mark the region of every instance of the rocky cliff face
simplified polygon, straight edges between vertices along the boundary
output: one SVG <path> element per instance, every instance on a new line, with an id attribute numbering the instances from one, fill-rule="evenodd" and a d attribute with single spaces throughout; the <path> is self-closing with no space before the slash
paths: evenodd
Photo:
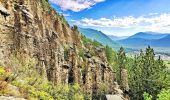
<path id="1" fill-rule="evenodd" d="M 108 64 L 106 59 L 105 52 L 102 48 L 95 48 L 97 56 L 93 56 L 89 54 L 90 47 L 85 47 L 82 42 L 81 38 L 81 34 L 77 31 L 77 27 L 70 28 L 68 24 L 64 22 L 62 17 L 51 8 L 49 6 L 46 0 L 1 0 L 0 3 L 0 65 L 5 66 L 13 66 L 13 63 L 11 61 L 11 56 L 16 55 L 14 56 L 19 56 L 23 59 L 28 56 L 37 60 L 37 71 L 44 76 L 47 80 L 51 81 L 55 84 L 79 83 L 80 85 L 87 93 L 95 95 L 97 94 L 99 89 L 103 86 L 106 86 L 106 88 L 109 93 L 113 93 L 115 76 Z M 79 55 L 80 49 L 85 50 L 85 57 L 84 59 Z"/>

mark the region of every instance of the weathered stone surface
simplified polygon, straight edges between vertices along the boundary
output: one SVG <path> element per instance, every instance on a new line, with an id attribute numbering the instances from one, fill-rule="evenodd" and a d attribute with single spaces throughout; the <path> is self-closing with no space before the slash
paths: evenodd
<path id="1" fill-rule="evenodd" d="M 18 97 L 22 96 L 21 95 L 18 88 L 17 87 L 10 84 L 5 81 L 0 81 L 0 91 L 6 91 L 5 94 L 6 95 Z M 0 95 L 4 95 L 2 94 L 0 94 Z M 1 99 L 0 98 L 0 100 L 1 100 Z"/>
<path id="2" fill-rule="evenodd" d="M 120 95 L 106 95 L 107 100 L 124 100 L 126 99 L 122 99 L 124 98 Z"/>
<path id="3" fill-rule="evenodd" d="M 129 91 L 128 78 L 128 74 L 126 69 L 122 69 L 121 74 L 121 86 L 124 91 Z"/>
<path id="4" fill-rule="evenodd" d="M 61 16 L 57 13 L 51 8 L 48 8 L 48 10 L 44 10 L 41 0 L 5 0 L 4 2 L 0 1 L 2 5 L 0 11 L 10 15 L 5 18 L 0 14 L 0 65 L 5 66 L 12 66 L 11 57 L 13 55 L 19 55 L 22 57 L 28 56 L 37 60 L 37 66 L 38 70 L 44 73 L 45 78 L 51 81 L 55 84 L 66 84 L 75 82 L 80 84 L 84 91 L 87 93 L 96 95 L 100 89 L 101 85 L 105 85 L 109 93 L 114 93 L 114 87 L 113 83 L 115 79 L 115 75 L 108 64 L 105 53 L 103 48 L 96 48 L 97 56 L 93 56 L 88 52 L 85 53 L 85 58 L 83 59 L 78 55 L 79 49 L 84 49 L 82 50 L 90 51 L 91 45 L 88 49 L 83 45 L 81 39 L 81 35 L 78 31 L 76 26 L 70 28 L 66 23 L 61 20 Z"/>
<path id="5" fill-rule="evenodd" d="M 5 16 L 5 17 L 10 15 L 10 13 L 0 2 L 0 14 L 4 16 Z"/>
<path id="6" fill-rule="evenodd" d="M 0 96 L 0 100 L 27 100 L 23 98 L 17 98 L 10 96 Z"/>

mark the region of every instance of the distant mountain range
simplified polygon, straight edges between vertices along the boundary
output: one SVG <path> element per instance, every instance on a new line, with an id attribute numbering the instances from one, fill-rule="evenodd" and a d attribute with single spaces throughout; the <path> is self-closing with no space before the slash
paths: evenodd
<path id="1" fill-rule="evenodd" d="M 98 31 L 94 29 L 88 28 L 79 28 L 79 31 L 84 35 L 89 38 L 93 40 L 95 40 L 103 44 L 104 45 L 108 45 L 114 48 L 115 49 L 119 49 L 120 47 L 120 45 L 116 42 L 114 41 L 102 32 L 100 31 Z"/>
<path id="2" fill-rule="evenodd" d="M 118 36 L 110 35 L 106 35 L 109 37 L 114 41 L 116 41 L 128 38 L 128 36 Z"/>
<path id="3" fill-rule="evenodd" d="M 123 45 L 128 46 L 135 46 L 133 47 L 137 46 L 139 47 L 141 46 L 145 46 L 149 45 L 153 47 L 170 47 L 170 34 L 166 33 L 166 34 L 159 33 L 149 32 L 138 32 L 140 33 L 136 33 L 136 34 L 129 37 L 125 39 L 119 40 L 117 42 Z"/>
<path id="4" fill-rule="evenodd" d="M 149 45 L 152 47 L 161 49 L 162 50 L 166 48 L 170 48 L 170 33 L 168 34 L 169 33 L 162 34 L 164 33 L 148 32 L 140 32 L 128 37 L 119 37 L 112 35 L 107 35 L 100 31 L 94 30 L 96 29 L 86 28 L 79 28 L 79 31 L 84 35 L 89 38 L 93 40 L 95 40 L 103 44 L 104 45 L 108 45 L 116 50 L 118 50 L 122 45 L 125 48 L 126 52 L 136 51 L 140 49 L 142 49 Z"/>
<path id="5" fill-rule="evenodd" d="M 167 36 L 158 40 L 153 41 L 152 44 L 153 46 L 160 47 L 170 47 L 170 35 L 167 35 Z"/>
<path id="6" fill-rule="evenodd" d="M 156 39 L 160 39 L 168 35 L 166 34 L 159 33 L 153 32 L 140 32 L 138 33 L 137 33 L 129 37 L 130 38 L 139 38 L 149 40 Z"/>

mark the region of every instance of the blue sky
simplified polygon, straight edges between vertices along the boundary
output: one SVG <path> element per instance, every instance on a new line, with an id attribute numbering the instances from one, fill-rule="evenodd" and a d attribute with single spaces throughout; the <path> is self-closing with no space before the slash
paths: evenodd
<path id="1" fill-rule="evenodd" d="M 57 11 L 65 16 L 68 22 L 72 25 L 78 25 L 79 27 L 92 28 L 99 30 L 107 34 L 109 34 L 119 36 L 127 36 L 143 31 L 151 31 L 165 33 L 170 33 L 170 0 L 49 0 L 53 8 L 57 10 Z"/>

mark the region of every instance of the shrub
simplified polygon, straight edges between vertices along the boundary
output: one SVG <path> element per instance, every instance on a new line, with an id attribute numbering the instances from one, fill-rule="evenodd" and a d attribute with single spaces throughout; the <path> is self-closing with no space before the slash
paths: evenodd
<path id="1" fill-rule="evenodd" d="M 58 16 L 60 17 L 60 19 L 62 22 L 63 23 L 69 27 L 71 26 L 69 24 L 63 15 Z"/>
<path id="2" fill-rule="evenodd" d="M 11 74 L 10 70 L 9 72 L 8 69 L 3 68 L 5 67 L 0 66 L 0 81 L 9 81 L 4 79 L 8 79 L 6 78 L 10 79 L 12 77 Z"/>
<path id="3" fill-rule="evenodd" d="M 4 75 L 5 74 L 5 70 L 1 65 L 0 67 L 0 76 Z"/>
<path id="4" fill-rule="evenodd" d="M 108 61 L 110 65 L 115 66 L 117 65 L 116 53 L 114 52 L 112 48 L 107 45 L 106 45 L 105 49 L 105 53 L 107 60 Z"/>
<path id="5" fill-rule="evenodd" d="M 65 49 L 64 52 L 64 60 L 67 61 L 69 60 L 69 53 L 68 49 Z"/>
<path id="6" fill-rule="evenodd" d="M 28 58 L 24 62 L 17 60 L 16 60 L 18 67 L 16 67 L 16 71 L 15 71 L 18 75 L 18 76 L 11 84 L 16 86 L 18 87 L 20 92 L 22 96 L 30 100 L 84 100 L 85 95 L 84 94 L 79 85 L 80 84 L 74 83 L 76 84 L 59 84 L 55 85 L 47 80 L 46 80 L 40 75 L 35 67 L 36 63 L 36 61 L 32 59 Z M 0 69 L 2 74 L 3 73 L 4 73 L 3 69 Z M 19 74 L 17 70 L 19 70 L 20 74 Z"/>
<path id="7" fill-rule="evenodd" d="M 85 54 L 83 49 L 80 49 L 78 54 L 80 54 L 78 55 L 84 59 L 85 58 L 84 54 Z"/>
<path id="8" fill-rule="evenodd" d="M 144 91 L 143 98 L 144 96 L 144 100 L 152 100 L 152 96 L 145 92 Z"/>
<path id="9" fill-rule="evenodd" d="M 49 9 L 50 5 L 48 1 L 49 0 L 41 0 L 42 6 L 45 11 L 48 11 L 46 10 L 50 9 L 50 7 Z"/>
<path id="10" fill-rule="evenodd" d="M 102 46 L 102 44 L 95 40 L 92 42 L 92 43 L 94 47 L 98 47 Z"/>
<path id="11" fill-rule="evenodd" d="M 170 100 L 170 89 L 167 90 L 163 89 L 158 95 L 158 99 L 156 100 Z"/>

